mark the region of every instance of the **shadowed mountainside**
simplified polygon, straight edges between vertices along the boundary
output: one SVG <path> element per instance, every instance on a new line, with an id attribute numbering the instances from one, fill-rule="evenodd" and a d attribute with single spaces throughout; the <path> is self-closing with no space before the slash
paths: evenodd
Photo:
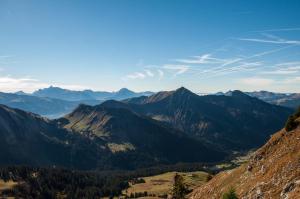
<path id="1" fill-rule="evenodd" d="M 97 163 L 97 154 L 102 150 L 97 147 L 87 139 L 59 128 L 51 121 L 34 114 L 22 111 L 23 110 L 14 109 L 1 105 L 0 110 L 0 165 L 15 165 L 22 164 L 36 166 L 51 166 L 53 165 L 86 169 L 95 167 Z M 84 156 L 85 161 L 81 161 Z"/>
<path id="2" fill-rule="evenodd" d="M 184 88 L 180 88 L 175 91 L 167 92 L 161 92 L 148 97 L 143 97 L 128 99 L 123 101 L 123 105 L 118 102 L 104 102 L 103 106 L 128 108 L 140 114 L 147 116 L 176 128 L 181 131 L 193 137 L 206 142 L 215 144 L 222 148 L 233 150 L 246 149 L 259 146 L 264 143 L 272 132 L 279 130 L 284 123 L 286 118 L 293 110 L 270 104 L 249 96 L 239 91 L 233 91 L 231 96 L 219 96 L 213 95 L 199 96 Z"/>
<path id="3" fill-rule="evenodd" d="M 175 130 L 163 127 L 155 121 L 135 114 L 125 109 L 109 109 L 98 106 L 93 107 L 85 105 L 81 105 L 72 113 L 68 117 L 53 121 L 44 118 L 34 114 L 0 105 L 0 165 L 14 165 L 47 166 L 63 166 L 68 168 L 83 169 L 129 169 L 181 162 L 209 162 L 222 160 L 227 154 L 205 146 L 200 142 L 177 133 Z M 64 124 L 67 128 L 60 128 Z"/>
<path id="4" fill-rule="evenodd" d="M 153 162 L 174 163 L 182 161 L 185 162 L 197 162 L 201 161 L 208 162 L 221 160 L 225 154 L 217 151 L 212 147 L 205 146 L 200 142 L 184 135 L 180 132 L 171 128 L 162 126 L 159 122 L 143 116 L 141 116 L 127 109 L 118 107 L 116 108 L 107 107 L 100 105 L 92 107 L 92 106 L 81 105 L 76 110 L 69 114 L 64 118 L 59 120 L 65 128 L 69 129 L 91 138 L 96 141 L 98 140 L 105 143 L 106 146 L 111 149 L 112 152 L 133 152 L 145 154 L 151 158 Z"/>

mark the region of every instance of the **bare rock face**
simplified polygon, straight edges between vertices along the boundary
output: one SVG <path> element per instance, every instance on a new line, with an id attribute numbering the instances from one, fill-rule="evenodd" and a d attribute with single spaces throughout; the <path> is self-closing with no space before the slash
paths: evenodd
<path id="1" fill-rule="evenodd" d="M 232 170 L 219 173 L 211 180 L 207 183 L 196 189 L 188 196 L 192 199 L 208 199 L 206 198 L 217 199 L 222 198 L 223 193 L 227 192 L 232 186 L 236 191 L 238 197 L 244 199 L 300 199 L 300 125 L 297 128 L 289 132 L 282 130 L 273 135 L 270 140 L 251 157 L 249 162 L 239 167 Z"/>

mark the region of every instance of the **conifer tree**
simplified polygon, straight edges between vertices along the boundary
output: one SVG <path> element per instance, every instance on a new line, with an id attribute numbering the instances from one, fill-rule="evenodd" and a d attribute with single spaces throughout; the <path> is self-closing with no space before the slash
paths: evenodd
<path id="1" fill-rule="evenodd" d="M 188 189 L 186 187 L 184 183 L 184 180 L 182 176 L 176 173 L 174 177 L 174 183 L 172 191 L 172 198 L 175 199 L 185 199 L 185 195 L 188 193 Z"/>

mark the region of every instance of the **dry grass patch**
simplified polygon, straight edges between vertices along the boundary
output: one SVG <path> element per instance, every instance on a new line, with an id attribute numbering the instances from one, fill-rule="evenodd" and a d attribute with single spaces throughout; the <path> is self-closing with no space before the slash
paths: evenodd
<path id="1" fill-rule="evenodd" d="M 173 185 L 173 180 L 176 173 L 180 174 L 184 179 L 185 184 L 187 185 L 189 189 L 193 189 L 198 186 L 206 182 L 207 178 L 209 174 L 205 172 L 199 171 L 195 172 L 169 172 L 158 175 L 147 177 L 142 177 L 145 181 L 145 183 L 134 184 L 133 186 L 132 183 L 128 189 L 123 191 L 123 193 L 126 193 L 129 197 L 131 193 L 140 193 L 147 192 L 148 194 L 158 196 L 167 195 L 170 191 Z M 144 198 L 158 198 L 156 197 L 141 197 Z"/>
<path id="2" fill-rule="evenodd" d="M 11 189 L 17 185 L 19 183 L 11 180 L 10 180 L 6 182 L 5 182 L 2 180 L 0 180 L 0 194 L 2 190 L 3 191 L 6 190 Z"/>

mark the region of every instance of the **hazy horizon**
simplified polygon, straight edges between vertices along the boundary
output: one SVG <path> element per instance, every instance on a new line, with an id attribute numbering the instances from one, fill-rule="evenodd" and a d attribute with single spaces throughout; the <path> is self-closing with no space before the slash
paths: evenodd
<path id="1" fill-rule="evenodd" d="M 221 92 L 225 93 L 228 92 L 238 90 L 244 92 L 257 92 L 264 91 L 276 93 L 290 94 L 294 93 L 292 92 L 279 92 L 268 90 L 242 90 L 231 88 L 233 89 L 225 90 L 221 90 L 214 92 L 208 92 L 194 91 L 188 87 L 180 86 L 176 88 L 167 90 L 155 90 L 157 91 L 149 90 L 136 90 L 125 87 L 120 88 L 116 90 L 95 90 L 87 88 L 81 89 L 67 88 L 56 86 L 51 85 L 47 87 L 42 87 L 32 91 L 33 92 L 26 92 L 22 90 L 7 92 L 8 93 L 14 93 L 23 92 L 26 94 L 32 94 L 37 91 L 40 90 L 47 89 L 52 87 L 57 88 L 64 89 L 72 91 L 76 91 L 80 92 L 81 91 L 85 91 L 90 90 L 94 92 L 117 92 L 123 89 L 127 89 L 134 92 L 155 92 L 153 93 L 164 91 L 173 91 L 183 87 L 197 94 L 204 94 L 202 95 L 211 94 L 215 94 Z M 295 93 L 297 93 L 297 92 L 293 92 Z M 1 90 L 0 92 L 2 92 Z"/>
<path id="2" fill-rule="evenodd" d="M 185 1 L 114 1 L 30 1 L 0 0 L 0 15 L 1 31 L 0 42 L 3 47 L 0 51 L 0 92 L 11 92 L 22 91 L 30 93 L 38 89 L 47 87 L 51 85 L 73 90 L 117 91 L 121 88 L 127 88 L 136 92 L 149 91 L 173 90 L 183 86 L 194 92 L 208 93 L 225 92 L 229 90 L 256 91 L 265 90 L 274 92 L 293 93 L 300 93 L 300 40 L 299 1 L 261 1 L 257 0 L 248 2 L 232 0 L 228 1 L 197 1 L 193 0 Z"/>

